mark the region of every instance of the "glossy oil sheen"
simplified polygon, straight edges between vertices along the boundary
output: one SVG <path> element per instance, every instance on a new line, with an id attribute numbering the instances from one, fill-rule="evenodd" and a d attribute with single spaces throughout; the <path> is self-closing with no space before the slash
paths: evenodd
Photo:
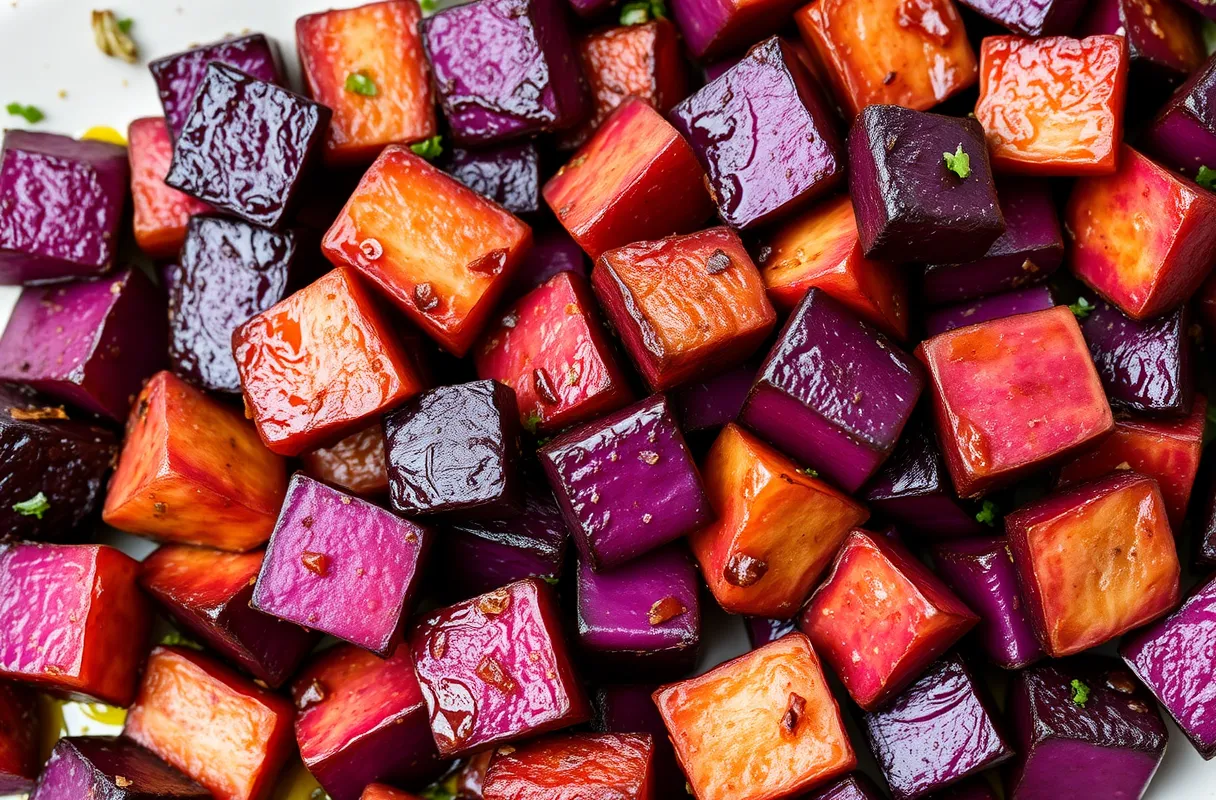
<path id="1" fill-rule="evenodd" d="M 1068 34 L 1084 9 L 1085 3 L 1080 0 L 961 0 L 963 5 L 1016 33 L 1032 37 Z"/>
<path id="2" fill-rule="evenodd" d="M 1169 166 L 1193 175 L 1201 165 L 1216 162 L 1216 62 L 1208 61 L 1192 74 L 1162 107 L 1144 132 L 1142 144 L 1146 151 Z M 1198 4 L 1201 0 L 1193 0 L 1192 5 Z"/>
<path id="3" fill-rule="evenodd" d="M 1050 309 L 1057 305 L 1049 286 L 1036 286 L 1030 288 L 990 295 L 970 302 L 942 308 L 928 313 L 925 318 L 925 331 L 927 336 L 931 337 L 943 332 L 995 319 Z"/>
<path id="4" fill-rule="evenodd" d="M 539 155 L 535 142 L 508 144 L 487 150 L 454 149 L 446 163 L 445 170 L 464 185 L 513 213 L 519 215 L 537 212 L 541 208 Z"/>
<path id="5" fill-rule="evenodd" d="M 780 619 L 757 617 L 745 617 L 745 624 L 749 642 L 753 649 L 766 645 L 797 629 L 797 619 Z"/>
<path id="6" fill-rule="evenodd" d="M 1190 337 L 1190 315 L 1186 306 L 1150 320 L 1138 321 L 1129 318 L 1108 303 L 1102 301 L 1085 321 L 1082 329 L 1092 357 L 1112 404 L 1130 410 L 1172 416 L 1185 415 L 1192 406 L 1195 379 L 1191 364 L 1193 346 Z"/>
<path id="7" fill-rule="evenodd" d="M 184 800 L 200 800 L 213 797 L 208 790 L 179 772 L 139 745 L 115 737 L 98 736 L 64 737 L 57 743 L 30 800 Z"/>
<path id="8" fill-rule="evenodd" d="M 501 748 L 493 759 L 487 772 L 483 793 L 484 800 L 648 800 L 652 797 L 653 779 L 654 740 L 648 733 L 590 734 L 582 733 L 549 738 L 504 752 Z"/>
<path id="9" fill-rule="evenodd" d="M 365 497 L 378 497 L 388 494 L 387 464 L 381 423 L 378 419 L 372 424 L 340 440 L 332 446 L 317 449 L 300 454 L 304 471 L 314 478 Z"/>
<path id="10" fill-rule="evenodd" d="M 1197 17 L 1176 3 L 1159 0 L 1101 0 L 1091 5 L 1079 26 L 1078 35 L 1111 34 L 1123 36 L 1127 39 L 1131 65 L 1145 78 L 1156 81 L 1147 83 L 1148 87 L 1166 88 L 1183 80 L 1206 60 L 1206 54 Z"/>
<path id="11" fill-rule="evenodd" d="M 158 259 L 175 258 L 184 242 L 190 217 L 209 210 L 209 206 L 165 184 L 164 179 L 168 173 L 172 157 L 172 144 L 164 117 L 146 117 L 132 121 L 127 132 L 132 197 L 134 210 L 133 221 L 134 235 L 139 248 L 150 257 Z"/>
<path id="12" fill-rule="evenodd" d="M 672 15 L 690 50 L 698 61 L 705 62 L 737 56 L 754 43 L 774 33 L 798 5 L 798 0 L 674 0 L 671 6 Z"/>

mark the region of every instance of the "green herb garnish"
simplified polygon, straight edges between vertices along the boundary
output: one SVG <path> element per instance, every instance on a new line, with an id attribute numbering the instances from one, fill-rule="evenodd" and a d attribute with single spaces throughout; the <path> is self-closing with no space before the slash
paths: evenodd
<path id="1" fill-rule="evenodd" d="M 420 797 L 424 800 L 455 800 L 459 774 L 453 774 L 447 778 L 428 787 L 422 791 Z"/>
<path id="2" fill-rule="evenodd" d="M 325 792 L 323 788 L 316 788 L 309 794 L 309 800 L 332 800 L 329 794 Z"/>
<path id="3" fill-rule="evenodd" d="M 992 500 L 984 500 L 980 511 L 975 516 L 976 521 L 991 527 L 995 526 L 996 522 L 1000 515 L 998 506 Z"/>
<path id="4" fill-rule="evenodd" d="M 1076 302 L 1069 305 L 1069 309 L 1077 319 L 1085 319 L 1097 307 L 1091 303 L 1084 297 L 1078 297 Z"/>
<path id="5" fill-rule="evenodd" d="M 203 650 L 203 646 L 197 642 L 185 636 L 177 630 L 171 630 L 160 639 L 159 644 L 165 646 L 179 646 L 201 651 Z"/>
<path id="6" fill-rule="evenodd" d="M 1085 683 L 1078 679 L 1074 679 L 1069 683 L 1073 693 L 1071 698 L 1073 703 L 1081 707 L 1084 707 L 1089 698 L 1091 690 Z"/>
<path id="7" fill-rule="evenodd" d="M 812 478 L 818 478 L 819 474 L 817 470 L 808 467 L 804 467 L 797 470 L 800 474 L 802 474 Z"/>
<path id="8" fill-rule="evenodd" d="M 961 142 L 954 153 L 944 152 L 943 155 L 947 169 L 955 173 L 959 178 L 964 179 L 970 175 L 970 164 L 969 155 L 964 151 Z"/>
<path id="9" fill-rule="evenodd" d="M 635 0 L 624 4 L 619 19 L 621 25 L 632 25 L 643 24 L 653 19 L 666 19 L 667 11 L 663 0 Z"/>
<path id="10" fill-rule="evenodd" d="M 539 414 L 535 411 L 530 411 L 521 424 L 529 433 L 536 434 L 537 427 L 542 420 Z"/>
<path id="11" fill-rule="evenodd" d="M 39 491 L 36 495 L 27 500 L 16 503 L 12 505 L 12 509 L 23 516 L 36 516 L 40 521 L 50 508 L 49 500 L 43 492 Z"/>
<path id="12" fill-rule="evenodd" d="M 7 112 L 11 115 L 23 117 L 29 123 L 34 124 L 43 120 L 45 116 L 41 110 L 34 106 L 30 105 L 25 105 L 15 102 L 11 102 L 6 107 Z"/>
<path id="13" fill-rule="evenodd" d="M 1198 170 L 1195 180 L 1200 186 L 1210 190 L 1216 190 L 1216 170 L 1210 168 L 1205 165 L 1201 165 Z"/>
<path id="14" fill-rule="evenodd" d="M 378 91 L 377 87 L 373 80 L 364 72 L 359 71 L 350 73 L 346 78 L 344 85 L 346 91 L 369 97 L 373 97 L 377 95 Z"/>
<path id="15" fill-rule="evenodd" d="M 433 13 L 437 10 L 438 6 L 437 0 L 420 0 L 420 7 L 423 12 L 427 14 Z"/>
<path id="16" fill-rule="evenodd" d="M 430 138 L 410 145 L 410 149 L 416 154 L 428 160 L 433 160 L 439 157 L 443 153 L 442 140 L 442 136 L 437 135 Z"/>
<path id="17" fill-rule="evenodd" d="M 117 21 L 117 26 L 120 31 L 125 34 L 129 33 L 132 27 L 134 22 L 132 18 L 124 18 Z"/>

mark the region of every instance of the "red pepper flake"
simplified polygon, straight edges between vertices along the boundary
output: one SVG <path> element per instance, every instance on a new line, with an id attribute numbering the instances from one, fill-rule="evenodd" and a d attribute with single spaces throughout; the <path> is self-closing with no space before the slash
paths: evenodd
<path id="1" fill-rule="evenodd" d="M 725 253 L 722 249 L 716 249 L 709 257 L 707 263 L 707 271 L 712 275 L 720 274 L 732 266 L 732 261 L 729 255 Z"/>
<path id="2" fill-rule="evenodd" d="M 160 502 L 154 502 L 153 506 L 154 516 L 159 517 L 163 517 L 167 512 L 167 504 Z"/>
<path id="3" fill-rule="evenodd" d="M 729 560 L 725 568 L 723 576 L 727 583 L 743 588 L 751 586 L 758 582 L 768 570 L 766 562 L 743 553 L 735 553 Z"/>
<path id="4" fill-rule="evenodd" d="M 497 616 L 507 610 L 510 604 L 510 594 L 504 589 L 499 589 L 481 596 L 477 599 L 476 604 L 479 610 L 484 614 L 488 616 Z"/>
<path id="5" fill-rule="evenodd" d="M 413 298 L 415 306 L 420 310 L 426 312 L 433 310 L 439 305 L 439 299 L 432 286 L 429 282 L 421 282 L 414 287 Z"/>
<path id="6" fill-rule="evenodd" d="M 534 369 L 532 376 L 534 387 L 537 394 L 544 403 L 548 405 L 555 405 L 559 401 L 551 381 L 546 371 L 542 368 Z"/>
<path id="7" fill-rule="evenodd" d="M 23 409 L 13 407 L 9 409 L 9 414 L 12 419 L 20 421 L 59 420 L 67 420 L 69 418 L 63 406 L 57 407 L 46 407 Z"/>
<path id="8" fill-rule="evenodd" d="M 498 689 L 505 694 L 510 694 L 516 689 L 517 684 L 505 671 L 499 662 L 492 656 L 486 655 L 479 664 L 475 671 L 479 678 Z"/>
<path id="9" fill-rule="evenodd" d="M 894 71 L 889 71 L 884 77 L 882 81 L 884 85 L 890 85 L 896 78 L 898 74 Z"/>
<path id="10" fill-rule="evenodd" d="M 648 614 L 648 621 L 651 626 L 658 626 L 684 614 L 688 611 L 675 596 L 667 596 L 656 602 L 651 607 Z"/>
<path id="11" fill-rule="evenodd" d="M 323 701 L 327 695 L 327 690 L 323 683 L 317 679 L 313 679 L 305 688 L 296 701 L 296 706 L 298 710 L 304 710 Z"/>
<path id="12" fill-rule="evenodd" d="M 306 529 L 310 529 L 314 523 L 314 518 L 310 515 L 305 517 L 301 521 L 301 525 Z"/>
<path id="13" fill-rule="evenodd" d="M 789 695 L 787 708 L 781 720 L 781 727 L 787 733 L 792 734 L 796 732 L 800 721 L 805 711 L 806 701 L 804 697 L 792 692 Z"/>
<path id="14" fill-rule="evenodd" d="M 322 577 L 326 576 L 329 570 L 330 560 L 328 556 L 324 554 L 308 551 L 304 551 L 301 555 L 301 563 L 311 572 Z"/>
<path id="15" fill-rule="evenodd" d="M 502 271 L 506 261 L 507 253 L 506 249 L 495 249 L 479 257 L 467 265 L 467 269 L 471 272 L 478 274 L 489 275 L 495 275 Z"/>

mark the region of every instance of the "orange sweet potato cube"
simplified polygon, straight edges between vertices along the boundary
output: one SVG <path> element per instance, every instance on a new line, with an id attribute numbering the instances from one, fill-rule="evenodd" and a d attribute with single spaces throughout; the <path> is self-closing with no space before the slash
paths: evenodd
<path id="1" fill-rule="evenodd" d="M 718 603 L 730 613 L 772 618 L 789 618 L 796 613 L 850 531 L 869 517 L 865 508 L 825 482 L 803 473 L 795 462 L 732 422 L 722 430 L 702 465 L 702 478 L 718 519 L 690 536 L 691 548 Z"/>
<path id="2" fill-rule="evenodd" d="M 204 545 L 226 550 L 247 551 L 268 541 L 286 491 L 285 463 L 262 444 L 252 426 L 237 411 L 164 370 L 150 378 L 132 409 L 119 462 L 110 482 L 103 511 L 103 521 L 121 530 L 173 542 Z"/>
<path id="3" fill-rule="evenodd" d="M 367 276 L 425 332 L 451 353 L 463 358 L 532 242 L 531 228 L 496 204 L 477 194 L 401 145 L 387 146 L 366 173 L 322 241 L 323 252 L 335 265 L 352 267 Z"/>
<path id="4" fill-rule="evenodd" d="M 771 800 L 793 796 L 852 769 L 857 761 L 835 700 L 828 687 L 818 658 L 807 636 L 796 632 L 719 666 L 698 677 L 661 687 L 653 696 L 696 800 Z"/>
<path id="5" fill-rule="evenodd" d="M 311 97 L 333 111 L 326 142 L 325 160 L 335 164 L 370 163 L 386 144 L 415 142 L 435 135 L 437 128 L 428 64 L 425 57 L 419 30 L 421 11 L 417 0 L 385 0 L 354 8 L 333 10 L 302 16 L 296 21 L 296 35 L 303 77 Z M 374 95 L 347 90 L 346 86 L 349 75 L 362 74 L 374 88 Z"/>
<path id="6" fill-rule="evenodd" d="M 128 128 L 128 156 L 130 165 L 133 206 L 133 229 L 137 245 L 150 258 L 159 259 L 176 257 L 185 240 L 187 225 L 191 216 L 209 211 L 210 206 L 166 184 L 164 180 L 169 170 L 173 149 L 165 119 L 161 117 L 135 119 Z"/>

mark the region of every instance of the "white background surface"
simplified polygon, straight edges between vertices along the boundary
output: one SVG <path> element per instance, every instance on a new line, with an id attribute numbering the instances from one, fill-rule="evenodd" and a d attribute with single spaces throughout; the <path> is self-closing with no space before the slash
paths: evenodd
<path id="1" fill-rule="evenodd" d="M 160 116 L 162 111 L 146 64 L 149 60 L 229 35 L 250 31 L 267 33 L 278 41 L 294 85 L 298 88 L 298 68 L 294 43 L 294 21 L 298 16 L 330 7 L 326 0 L 114 0 L 115 16 L 134 19 L 131 34 L 140 48 L 140 64 L 132 65 L 102 55 L 95 46 L 90 25 L 90 10 L 107 7 L 103 0 L 0 0 L 0 125 L 77 135 L 95 125 L 108 125 L 125 134 L 129 121 L 142 116 Z M 1152 800 L 1216 800 L 1216 763 L 1205 763 L 1171 723 L 1171 739 L 1162 768 L 1146 796 Z M 709 643 L 704 655 L 702 668 L 743 651 L 747 646 L 739 623 L 711 610 L 706 618 Z M 13 101 L 37 106 L 47 117 L 36 126 L 27 126 L 21 118 L 3 115 L 3 106 Z M 18 292 L 10 287 L 0 287 L 0 321 L 5 320 Z M 864 750 L 864 740 L 854 738 L 858 751 Z M 90 732 L 102 733 L 95 724 Z"/>

